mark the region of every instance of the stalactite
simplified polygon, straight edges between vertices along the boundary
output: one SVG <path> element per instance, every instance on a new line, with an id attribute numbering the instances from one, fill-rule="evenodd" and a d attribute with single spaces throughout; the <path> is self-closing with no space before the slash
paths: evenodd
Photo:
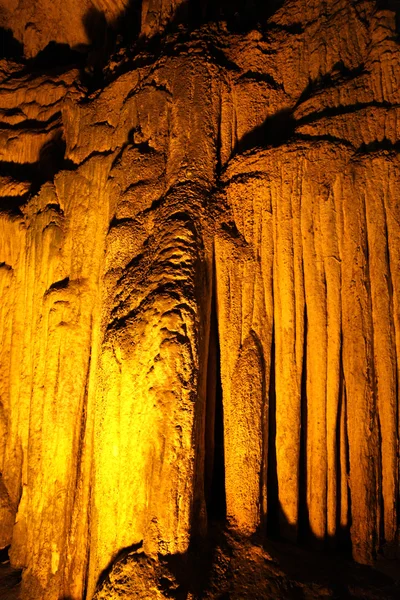
<path id="1" fill-rule="evenodd" d="M 100 0 L 79 2 L 38 0 L 33 11 L 24 0 L 12 12 L 9 0 L 0 0 L 3 52 L 0 62 L 0 495 L 0 548 L 22 572 L 21 600 L 85 600 L 128 597 L 153 598 L 291 597 L 291 586 L 305 596 L 309 585 L 285 572 L 284 561 L 270 539 L 290 541 L 319 551 L 348 552 L 356 562 L 372 565 L 398 557 L 399 529 L 400 208 L 399 201 L 400 168 L 399 155 L 400 56 L 395 3 L 334 1 L 208 2 Z"/>

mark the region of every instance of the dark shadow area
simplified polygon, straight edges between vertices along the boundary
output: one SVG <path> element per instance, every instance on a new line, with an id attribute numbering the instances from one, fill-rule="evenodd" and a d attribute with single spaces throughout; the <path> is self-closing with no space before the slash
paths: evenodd
<path id="1" fill-rule="evenodd" d="M 58 43 L 52 41 L 32 59 L 28 63 L 28 67 L 30 71 L 46 72 L 53 70 L 63 70 L 67 67 L 74 67 L 82 68 L 86 62 L 86 55 L 82 52 L 71 48 L 68 44 Z"/>
<path id="2" fill-rule="evenodd" d="M 86 66 L 82 74 L 83 82 L 90 88 L 99 88 L 103 83 L 103 69 L 112 51 L 112 42 L 111 29 L 103 12 L 93 6 L 85 15 L 83 19 L 83 23 L 89 42 Z"/>
<path id="3" fill-rule="evenodd" d="M 312 112 L 300 118 L 296 122 L 296 126 L 305 125 L 313 123 L 325 118 L 338 116 L 355 114 L 361 110 L 372 107 L 381 108 L 387 108 L 389 107 L 388 103 L 372 101 L 373 102 L 361 103 L 357 103 L 349 105 L 343 105 L 327 107 L 319 111 Z"/>
<path id="4" fill-rule="evenodd" d="M 269 393 L 270 389 L 267 390 L 266 379 L 267 367 L 262 343 L 256 332 L 252 330 L 251 335 L 255 346 L 257 350 L 259 363 L 261 367 L 262 379 L 261 393 L 262 403 L 261 415 L 262 431 L 262 448 L 261 471 L 259 479 L 259 492 L 260 522 L 255 537 L 265 538 L 267 530 L 267 519 L 268 509 L 267 505 L 268 499 L 268 455 L 269 433 Z"/>
<path id="5" fill-rule="evenodd" d="M 283 5 L 284 0 L 218 0 L 214 1 L 200 0 L 188 0 L 187 3 L 180 5 L 173 19 L 173 24 L 178 24 L 183 23 L 193 29 L 211 22 L 217 23 L 222 21 L 226 22 L 228 28 L 231 32 L 244 33 L 260 25 L 264 25 L 269 18 Z"/>
<path id="6" fill-rule="evenodd" d="M 121 549 L 116 555 L 110 562 L 108 566 L 102 571 L 98 579 L 96 589 L 100 586 L 106 581 L 110 574 L 115 564 L 122 561 L 127 558 L 131 554 L 135 553 L 142 548 L 144 542 L 139 542 L 138 544 L 134 544 L 128 547 Z"/>
<path id="7" fill-rule="evenodd" d="M 65 289 L 67 289 L 69 285 L 70 280 L 68 276 L 62 280 L 53 283 L 49 288 L 47 292 L 47 293 L 53 291 Z"/>
<path id="8" fill-rule="evenodd" d="M 204 567 L 203 555 L 202 551 L 195 552 L 196 570 L 193 563 L 194 555 L 192 550 L 183 554 L 169 555 L 159 555 L 157 561 L 147 556 L 142 551 L 142 543 L 126 548 L 122 549 L 101 574 L 97 581 L 96 590 L 105 589 L 111 591 L 116 584 L 120 588 L 126 586 L 126 591 L 135 597 L 135 584 L 142 590 L 145 585 L 155 586 L 164 593 L 165 597 L 180 600 L 186 600 L 188 592 L 197 588 L 196 579 L 196 572 L 201 573 L 200 578 L 204 583 L 205 570 L 199 567 Z"/>
<path id="9" fill-rule="evenodd" d="M 365 73 L 365 65 L 361 64 L 353 69 L 347 68 L 341 60 L 334 65 L 331 72 L 310 81 L 301 94 L 293 107 L 280 110 L 266 118 L 264 122 L 247 133 L 236 143 L 232 156 L 257 148 L 279 147 L 293 139 L 308 141 L 325 141 L 353 146 L 347 140 L 339 139 L 331 135 L 320 135 L 316 136 L 296 133 L 297 127 L 314 123 L 320 119 L 356 113 L 361 110 L 371 107 L 384 107 L 386 103 L 380 103 L 376 101 L 328 107 L 296 119 L 295 112 L 297 108 L 320 92 L 348 81 L 355 79 Z M 385 140 L 379 143 L 374 142 L 368 146 L 364 146 L 359 149 L 360 152 L 372 151 L 376 149 L 395 149 L 393 144 Z M 242 75 L 241 78 L 251 78 L 265 81 L 274 88 L 279 87 L 270 75 L 264 75 L 250 72 Z"/>
<path id="10" fill-rule="evenodd" d="M 347 432 L 347 418 L 346 395 L 343 367 L 343 335 L 341 332 L 341 347 L 340 360 L 339 383 L 339 389 L 338 410 L 336 432 L 336 469 L 337 491 L 336 514 L 336 521 L 337 537 L 334 541 L 339 551 L 343 552 L 346 556 L 351 556 L 352 552 L 351 534 L 350 530 L 351 524 L 351 499 L 348 485 L 348 481 L 350 473 L 349 450 L 349 444 Z M 341 493 L 342 485 L 346 485 L 347 500 L 348 504 L 347 509 L 347 525 L 341 525 L 341 516 L 342 506 Z M 343 481 L 342 470 L 342 459 L 341 454 L 342 438 L 343 436 L 343 445 L 344 459 L 345 481 Z"/>
<path id="11" fill-rule="evenodd" d="M 48 132 L 60 125 L 61 121 L 61 112 L 58 111 L 51 115 L 48 119 L 44 120 L 31 119 L 27 119 L 23 121 L 23 130 L 42 130 L 46 129 Z M 13 124 L 5 122 L 1 122 L 1 129 L 14 130 L 17 132 L 21 129 L 21 123 Z M 5 111 L 6 116 L 21 115 L 21 110 L 17 107 L 18 108 L 11 108 Z M 18 165 L 21 166 L 19 163 L 15 163 L 17 168 Z"/>
<path id="12" fill-rule="evenodd" d="M 221 366 L 216 297 L 215 267 L 214 276 L 210 324 L 210 340 L 207 389 L 208 395 L 206 420 L 208 427 L 208 435 L 206 432 L 206 467 L 205 480 L 209 488 L 206 492 L 207 510 L 209 522 L 217 521 L 224 522 L 226 518 L 225 466 L 224 465 L 224 430 L 221 373 Z"/>
<path id="13" fill-rule="evenodd" d="M 38 166 L 38 162 L 32 163 L 26 163 L 22 164 L 18 163 L 4 161 L 0 161 L 0 177 L 10 177 L 16 181 L 20 182 L 29 181 L 34 179 L 37 173 Z"/>
<path id="14" fill-rule="evenodd" d="M 221 229 L 225 232 L 232 238 L 238 240 L 239 242 L 243 240 L 243 236 L 242 235 L 238 229 L 236 224 L 233 220 L 229 220 L 227 221 L 223 221 L 221 224 Z"/>
<path id="15" fill-rule="evenodd" d="M 265 546 L 268 552 L 278 564 L 288 578 L 306 584 L 317 584 L 331 589 L 334 593 L 334 598 L 340 599 L 349 598 L 373 597 L 371 592 L 389 590 L 387 598 L 396 598 L 396 583 L 392 578 L 373 568 L 355 563 L 344 555 L 331 553 L 327 554 L 310 550 L 291 544 L 283 542 L 269 541 Z M 362 596 L 362 588 L 367 592 Z M 360 588 L 355 594 L 355 588 Z M 387 596 L 378 596 L 382 599 Z"/>
<path id="16" fill-rule="evenodd" d="M 178 600 L 186 600 L 189 592 L 198 595 L 204 586 L 208 582 L 210 570 L 212 566 L 212 557 L 204 547 L 196 546 L 192 545 L 188 552 L 181 555 L 172 555 L 165 558 L 165 562 L 169 571 L 173 577 L 169 577 L 167 572 L 160 579 L 160 586 L 166 597 L 172 598 Z"/>
<path id="17" fill-rule="evenodd" d="M 117 19 L 113 26 L 116 33 L 116 39 L 119 35 L 118 44 L 125 47 L 137 39 L 140 33 L 141 25 L 141 20 L 142 0 L 130 0 L 122 14 Z"/>
<path id="18" fill-rule="evenodd" d="M 240 139 L 235 146 L 233 151 L 233 155 L 247 151 L 257 147 L 261 148 L 272 147 L 277 147 L 286 143 L 294 136 L 296 123 L 294 118 L 292 109 L 283 109 L 266 118 L 262 124 L 254 128 Z"/>
<path id="19" fill-rule="evenodd" d="M 231 551 L 224 532 L 218 523 L 210 529 L 208 538 L 192 540 L 186 553 L 163 555 L 159 554 L 156 560 L 147 556 L 142 550 L 141 544 L 121 550 L 116 557 L 101 574 L 96 585 L 96 590 L 102 589 L 111 590 L 119 589 L 126 585 L 127 594 L 131 597 L 136 597 L 134 586 L 130 588 L 130 581 L 135 583 L 136 577 L 139 582 L 139 588 L 143 591 L 143 585 L 155 586 L 163 593 L 165 597 L 177 600 L 187 600 L 189 593 L 195 598 L 202 598 L 204 590 L 209 587 L 213 568 L 218 562 L 218 551 L 222 548 L 225 553 L 229 555 Z M 69 600 L 67 597 L 61 600 Z"/>
<path id="20" fill-rule="evenodd" d="M 368 598 L 372 600 L 394 600 L 399 597 L 399 587 L 394 578 L 372 568 L 359 565 L 341 556 L 326 555 L 308 550 L 289 543 L 270 541 L 265 544 L 263 550 L 257 543 L 253 544 L 249 539 L 223 529 L 220 525 L 216 524 L 210 529 L 207 540 L 191 544 L 186 554 L 159 555 L 156 560 L 146 556 L 139 546 L 123 549 L 103 573 L 95 589 L 103 589 L 103 594 L 123 589 L 124 597 L 135 597 L 135 589 L 141 590 L 141 597 L 146 586 L 154 586 L 163 593 L 166 598 L 185 600 L 189 597 L 217 599 L 226 598 L 243 598 L 287 600 L 293 598 L 329 598 L 340 600 L 350 598 Z"/>
<path id="21" fill-rule="evenodd" d="M 33 181 L 37 176 L 38 163 L 28 164 L 21 164 L 10 162 L 0 161 L 0 176 L 6 178 L 8 177 L 17 182 L 27 183 L 28 191 L 19 195 L 5 196 L 0 196 L 0 213 L 6 213 L 10 215 L 21 215 L 20 207 L 27 201 Z"/>
<path id="22" fill-rule="evenodd" d="M 0 59 L 13 59 L 18 60 L 23 58 L 24 53 L 23 44 L 16 39 L 13 34 L 11 30 L 0 27 Z"/>
<path id="23" fill-rule="evenodd" d="M 389 10 L 395 13 L 396 19 L 396 34 L 397 40 L 400 44 L 400 4 L 399 0 L 376 0 L 376 4 L 377 10 Z"/>
<path id="24" fill-rule="evenodd" d="M 9 557 L 8 553 L 10 548 L 10 545 L 9 545 L 4 548 L 0 549 L 0 564 L 5 564 L 9 562 Z"/>
<path id="25" fill-rule="evenodd" d="M 298 521 L 297 526 L 289 523 L 279 500 L 279 490 L 277 470 L 276 427 L 276 410 L 275 340 L 274 329 L 272 337 L 269 400 L 269 422 L 267 484 L 267 520 L 266 537 L 262 542 L 264 547 L 270 552 L 270 544 L 275 542 L 286 543 L 288 548 L 299 547 L 299 552 L 313 550 L 318 550 L 321 560 L 329 561 L 331 556 L 335 560 L 351 560 L 350 519 L 351 510 L 350 503 L 350 493 L 348 497 L 347 524 L 344 528 L 340 523 L 341 495 L 340 465 L 343 458 L 340 454 L 341 440 L 341 435 L 344 434 L 344 443 L 348 444 L 346 431 L 341 433 L 340 426 L 340 411 L 345 409 L 345 395 L 342 366 L 341 370 L 341 386 L 336 434 L 337 444 L 336 466 L 337 472 L 337 522 L 336 535 L 332 537 L 327 536 L 323 539 L 316 537 L 310 530 L 307 497 L 307 332 L 308 328 L 307 309 L 305 305 L 304 310 L 304 343 L 301 385 L 300 451 L 299 462 L 299 480 Z M 345 474 L 349 475 L 349 463 L 348 446 L 345 450 Z M 344 415 L 344 427 L 346 427 L 346 420 Z"/>
<path id="26" fill-rule="evenodd" d="M 22 216 L 21 208 L 26 202 L 28 200 L 29 194 L 25 194 L 18 196 L 4 196 L 0 197 L 0 213 L 7 214 L 10 216 Z"/>
<path id="27" fill-rule="evenodd" d="M 108 22 L 103 11 L 93 7 L 83 16 L 83 25 L 89 41 L 89 45 L 86 50 L 87 52 L 87 60 L 85 68 L 82 72 L 82 81 L 88 87 L 89 91 L 97 89 L 104 85 L 104 75 L 103 70 L 113 54 L 117 52 L 119 48 L 128 48 L 137 41 L 140 33 L 141 19 L 141 0 L 130 0 L 125 9 L 115 21 Z"/>
<path id="28" fill-rule="evenodd" d="M 55 134 L 51 140 L 44 144 L 39 153 L 39 178 L 42 182 L 53 181 L 56 173 L 63 167 L 66 148 L 66 144 L 61 131 L 60 131 Z"/>
<path id="29" fill-rule="evenodd" d="M 276 401 L 275 346 L 275 331 L 273 330 L 271 357 L 269 400 L 269 422 L 267 487 L 267 539 L 262 542 L 269 552 L 269 540 L 286 540 L 292 544 L 304 544 L 321 545 L 322 541 L 310 535 L 306 495 L 307 487 L 307 473 L 306 454 L 307 432 L 307 398 L 306 394 L 307 364 L 306 350 L 307 346 L 307 311 L 304 307 L 304 344 L 301 389 L 300 442 L 299 463 L 299 471 L 298 524 L 294 525 L 288 521 L 279 499 L 279 488 L 277 470 L 276 429 L 276 420 L 277 408 Z"/>
<path id="30" fill-rule="evenodd" d="M 307 480 L 308 476 L 307 469 L 307 443 L 308 421 L 307 390 L 307 346 L 308 328 L 307 307 L 305 304 L 304 309 L 304 329 L 303 352 L 303 358 L 301 384 L 301 405 L 300 430 L 299 486 L 298 511 L 299 524 L 298 522 L 298 542 L 303 543 L 312 542 L 316 545 L 321 545 L 321 540 L 313 538 L 309 524 L 309 518 L 307 498 Z"/>
<path id="31" fill-rule="evenodd" d="M 11 568 L 8 558 L 8 548 L 7 548 L 0 551 L 0 596 L 1 600 L 18 600 L 19 596 L 22 570 Z"/>
<path id="32" fill-rule="evenodd" d="M 260 83 L 266 83 L 272 88 L 278 90 L 282 90 L 283 86 L 277 82 L 275 80 L 269 73 L 263 73 L 250 70 L 242 74 L 238 79 L 238 81 L 244 81 L 242 80 L 252 81 Z"/>
<path id="33" fill-rule="evenodd" d="M 232 0 L 218 0 L 214 2 L 203 0 L 188 0 L 179 5 L 162 32 L 155 26 L 155 32 L 151 39 L 141 37 L 141 20 L 142 4 L 141 0 L 130 0 L 125 9 L 114 21 L 108 22 L 103 11 L 93 7 L 83 16 L 83 24 L 90 44 L 85 50 L 87 54 L 87 63 L 82 73 L 83 82 L 91 92 L 104 86 L 104 74 L 105 68 L 114 58 L 117 62 L 122 58 L 137 55 L 143 50 L 156 56 L 160 53 L 164 36 L 179 31 L 183 35 L 182 42 L 187 34 L 196 30 L 207 24 L 224 22 L 230 32 L 243 33 L 255 28 L 266 26 L 268 20 L 283 4 L 285 0 L 270 0 L 266 2 L 262 0 Z"/>
<path id="34" fill-rule="evenodd" d="M 392 142 L 386 138 L 382 139 L 384 140 L 378 141 L 378 140 L 371 142 L 368 144 L 362 144 L 357 150 L 357 154 L 365 154 L 383 151 L 395 152 L 396 154 L 400 152 L 400 141 Z"/>
<path id="35" fill-rule="evenodd" d="M 269 414 L 268 423 L 269 427 L 268 438 L 268 452 L 267 475 L 267 531 L 266 531 L 268 538 L 276 539 L 279 538 L 279 526 L 280 516 L 279 493 L 277 467 L 276 438 L 276 390 L 275 367 L 275 326 L 273 326 L 271 348 L 270 386 L 269 389 Z"/>
<path id="36" fill-rule="evenodd" d="M 22 164 L 11 162 L 0 161 L 0 177 L 9 178 L 17 183 L 26 183 L 27 192 L 13 196 L 0 196 L 0 212 L 17 215 L 21 214 L 20 207 L 24 205 L 30 197 L 38 193 L 41 187 L 44 183 L 53 181 L 56 174 L 62 170 L 72 170 L 76 169 L 76 165 L 70 161 L 65 159 L 66 144 L 61 130 L 57 130 L 51 140 L 44 144 L 39 153 L 39 160 L 33 163 L 26 163 Z"/>
<path id="37" fill-rule="evenodd" d="M 334 67 L 332 72 L 309 82 L 292 108 L 283 109 L 267 117 L 264 122 L 255 127 L 238 140 L 232 153 L 232 157 L 238 154 L 258 148 L 261 149 L 281 146 L 292 140 L 311 142 L 325 141 L 348 146 L 360 154 L 384 151 L 393 151 L 398 153 L 400 149 L 400 141 L 393 142 L 385 138 L 381 141 L 376 140 L 368 144 L 362 144 L 359 148 L 355 148 L 349 140 L 339 138 L 329 134 L 321 135 L 304 134 L 295 132 L 298 127 L 315 123 L 325 118 L 356 114 L 360 111 L 373 107 L 380 108 L 387 108 L 391 106 L 386 102 L 379 102 L 375 100 L 367 102 L 326 107 L 296 119 L 295 114 L 296 109 L 321 91 L 361 76 L 365 71 L 365 65 L 361 64 L 353 69 L 347 69 L 343 63 L 339 62 Z M 242 75 L 242 77 L 259 77 L 250 73 Z M 273 79 L 268 84 L 273 85 Z"/>
<path id="38" fill-rule="evenodd" d="M 314 79 L 310 79 L 309 83 L 304 89 L 296 103 L 296 108 L 304 102 L 322 90 L 337 86 L 340 83 L 353 80 L 366 72 L 365 65 L 362 63 L 353 69 L 349 69 L 342 61 L 337 61 L 330 72 L 320 75 Z"/>
<path id="39" fill-rule="evenodd" d="M 49 70 L 76 67 L 80 69 L 82 83 L 88 87 L 89 93 L 104 86 L 104 69 L 114 56 L 117 61 L 128 56 L 127 50 L 132 50 L 130 56 L 137 55 L 143 49 L 157 55 L 160 50 L 164 34 L 168 35 L 179 30 L 185 35 L 207 24 L 224 22 L 231 32 L 244 33 L 254 28 L 266 26 L 267 21 L 283 4 L 285 0 L 270 0 L 266 2 L 262 0 L 218 0 L 214 2 L 206 0 L 189 0 L 180 4 L 163 31 L 157 31 L 151 40 L 140 37 L 142 4 L 142 0 L 129 0 L 124 11 L 113 21 L 107 21 L 105 13 L 94 6 L 85 14 L 82 21 L 89 42 L 73 49 L 67 44 L 52 41 L 33 58 L 26 61 L 26 69 L 22 72 L 45 72 Z M 23 44 L 17 41 L 9 29 L 0 28 L 0 58 L 24 59 Z"/>
<path id="40" fill-rule="evenodd" d="M 60 170 L 76 167 L 65 160 L 66 144 L 61 131 L 59 131 L 54 134 L 53 138 L 43 145 L 40 151 L 35 174 L 32 178 L 32 182 L 30 190 L 30 194 L 35 195 L 39 191 L 41 186 L 45 183 L 54 181 L 55 176 Z"/>

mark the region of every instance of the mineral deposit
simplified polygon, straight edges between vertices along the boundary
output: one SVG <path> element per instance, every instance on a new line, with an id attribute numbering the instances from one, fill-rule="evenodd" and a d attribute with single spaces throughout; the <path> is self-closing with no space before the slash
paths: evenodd
<path id="1" fill-rule="evenodd" d="M 302 0 L 237 2 L 92 0 L 0 0 L 3 43 L 0 84 L 0 548 L 8 548 L 12 567 L 22 569 L 21 600 L 96 600 L 124 598 L 291 598 L 293 593 L 260 575 L 269 556 L 263 548 L 270 536 L 323 548 L 350 548 L 355 562 L 373 565 L 380 556 L 394 558 L 399 552 L 400 197 L 400 86 L 399 5 L 394 1 Z M 239 555 L 240 578 L 229 591 L 224 560 Z"/>

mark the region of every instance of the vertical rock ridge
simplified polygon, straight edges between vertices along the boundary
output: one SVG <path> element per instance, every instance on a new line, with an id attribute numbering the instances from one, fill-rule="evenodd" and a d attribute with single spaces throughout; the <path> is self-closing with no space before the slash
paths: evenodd
<path id="1" fill-rule="evenodd" d="M 41 24 L 45 1 L 39 0 L 36 11 L 22 1 L 9 23 L 25 46 L 25 58 L 0 60 L 0 505 L 0 549 L 9 547 L 12 565 L 24 569 L 20 600 L 73 600 L 132 597 L 200 597 L 207 585 L 209 598 L 245 592 L 225 586 L 236 555 L 243 557 L 243 578 L 269 560 L 264 547 L 270 534 L 305 545 L 351 550 L 354 560 L 371 566 L 379 557 L 399 554 L 399 376 L 400 360 L 399 51 L 395 10 L 390 3 L 297 0 L 245 7 L 245 3 L 142 2 L 141 20 L 128 36 L 129 18 L 140 9 L 122 0 L 60 5 L 57 0 Z M 82 69 L 65 64 L 53 69 L 36 54 L 49 38 L 81 51 Z M 87 11 L 102 24 L 98 39 L 91 39 Z M 14 20 L 29 13 L 26 31 Z M 77 8 L 67 32 L 65 13 Z"/>

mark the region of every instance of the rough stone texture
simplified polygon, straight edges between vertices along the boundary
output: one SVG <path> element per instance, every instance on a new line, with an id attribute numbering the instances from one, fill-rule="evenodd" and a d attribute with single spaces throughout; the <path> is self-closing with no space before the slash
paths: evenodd
<path id="1" fill-rule="evenodd" d="M 128 34 L 120 19 L 139 12 L 124 2 L 50 3 L 3 4 L 4 23 L 24 45 L 26 58 L 0 60 L 0 547 L 8 547 L 13 567 L 23 569 L 21 600 L 76 600 L 96 598 L 270 598 L 290 598 L 290 579 L 277 594 L 283 571 L 263 571 L 268 558 L 262 546 L 270 534 L 323 547 L 349 547 L 356 562 L 374 564 L 378 557 L 396 559 L 399 541 L 400 181 L 399 141 L 400 57 L 396 2 L 290 0 L 259 6 L 143 1 L 137 30 Z M 33 57 L 51 41 L 80 48 L 80 59 L 72 51 L 56 69 L 60 46 L 52 45 L 52 65 Z M 197 554 L 208 561 L 208 576 L 191 587 L 186 579 L 195 578 Z M 210 538 L 222 527 L 229 532 L 208 557 Z M 292 592 L 330 598 L 327 590 Z M 243 573 L 231 588 L 227 583 L 237 568 Z M 237 567 L 222 567 L 238 555 Z"/>
<path id="2" fill-rule="evenodd" d="M 68 44 L 72 47 L 85 46 L 93 42 L 97 35 L 102 35 L 101 29 L 96 32 L 96 28 L 102 21 L 102 15 L 107 23 L 113 24 L 125 11 L 129 0 L 70 0 L 66 2 L 62 0 L 55 0 L 51 3 L 47 0 L 0 0 L 0 26 L 11 29 L 16 39 L 23 44 L 25 55 L 31 58 L 46 47 L 51 41 L 61 44 Z"/>

